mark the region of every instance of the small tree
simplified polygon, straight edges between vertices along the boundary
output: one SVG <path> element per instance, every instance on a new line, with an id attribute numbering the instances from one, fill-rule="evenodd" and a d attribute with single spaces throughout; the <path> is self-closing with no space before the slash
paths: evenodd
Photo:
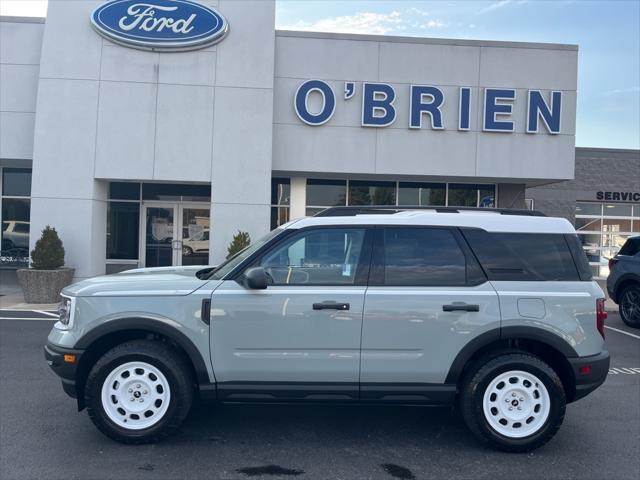
<path id="1" fill-rule="evenodd" d="M 233 256 L 250 245 L 250 237 L 249 233 L 238 230 L 238 234 L 235 234 L 228 248 L 227 260 Z"/>
<path id="2" fill-rule="evenodd" d="M 42 231 L 41 238 L 36 242 L 35 247 L 31 252 L 31 268 L 42 270 L 54 270 L 63 266 L 64 262 L 65 251 L 62 242 L 55 229 L 47 225 Z"/>

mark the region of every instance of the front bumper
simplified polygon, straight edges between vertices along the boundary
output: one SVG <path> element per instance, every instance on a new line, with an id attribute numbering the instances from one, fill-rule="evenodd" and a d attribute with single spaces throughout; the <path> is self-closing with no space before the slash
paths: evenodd
<path id="1" fill-rule="evenodd" d="M 47 343 L 44 347 L 44 355 L 47 363 L 56 374 L 61 378 L 63 390 L 73 398 L 77 398 L 76 385 L 76 374 L 78 366 L 83 350 L 70 349 Z M 70 361 L 72 356 L 74 361 Z"/>
<path id="2" fill-rule="evenodd" d="M 595 390 L 605 381 L 609 370 L 610 360 L 610 355 L 608 351 L 603 351 L 599 354 L 587 357 L 569 358 L 575 380 L 575 392 L 572 401 L 579 400 Z M 584 373 L 588 370 L 589 373 Z"/>

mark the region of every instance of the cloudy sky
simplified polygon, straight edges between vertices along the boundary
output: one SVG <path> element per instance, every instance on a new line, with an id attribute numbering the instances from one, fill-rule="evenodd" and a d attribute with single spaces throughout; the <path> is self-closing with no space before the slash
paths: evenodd
<path id="1" fill-rule="evenodd" d="M 379 1 L 277 0 L 276 25 L 280 29 L 415 36 L 579 44 L 578 111 L 576 145 L 581 146 L 624 148 L 640 148 L 640 0 L 511 0 Z M 46 0 L 0 0 L 0 15 L 46 16 Z"/>

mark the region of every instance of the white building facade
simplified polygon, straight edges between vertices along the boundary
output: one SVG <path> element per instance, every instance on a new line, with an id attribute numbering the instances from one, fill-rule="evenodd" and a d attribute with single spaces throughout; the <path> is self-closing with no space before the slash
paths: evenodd
<path id="1" fill-rule="evenodd" d="M 235 0 L 201 1 L 225 19 L 228 28 L 218 40 L 187 51 L 141 50 L 100 34 L 91 22 L 92 11 L 105 2 L 50 0 L 46 21 L 4 17 L 0 23 L 0 166 L 2 175 L 3 257 L 5 264 L 23 264 L 45 224 L 56 227 L 64 243 L 67 261 L 79 279 L 132 267 L 217 263 L 226 257 L 228 243 L 240 229 L 257 238 L 279 224 L 332 205 L 425 205 L 525 207 L 525 189 L 574 178 L 577 46 L 276 31 L 274 27 L 275 2 Z"/>

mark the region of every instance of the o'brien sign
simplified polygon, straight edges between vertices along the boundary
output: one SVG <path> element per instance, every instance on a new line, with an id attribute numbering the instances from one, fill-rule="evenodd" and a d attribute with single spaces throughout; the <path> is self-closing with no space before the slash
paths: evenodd
<path id="1" fill-rule="evenodd" d="M 299 86 L 294 96 L 294 108 L 298 117 L 306 124 L 314 126 L 323 125 L 331 119 L 336 109 L 336 97 L 330 86 L 326 82 L 319 80 L 307 80 Z M 365 127 L 386 127 L 396 122 L 396 110 L 394 103 L 396 96 L 396 90 L 389 84 L 364 82 L 362 86 L 362 98 L 361 125 Z M 412 129 L 421 129 L 425 115 L 429 118 L 431 129 L 444 130 L 442 107 L 445 101 L 445 95 L 439 87 L 427 85 L 409 85 L 409 112 L 408 127 Z M 547 102 L 540 90 L 527 90 L 526 133 L 538 133 L 541 122 L 549 134 L 560 134 L 561 125 L 562 91 L 551 91 Z M 483 92 L 483 121 L 482 130 L 490 132 L 514 132 L 514 121 L 511 117 L 516 96 L 516 89 L 492 88 L 485 88 Z M 458 130 L 465 131 L 470 129 L 471 117 L 472 91 L 470 87 L 460 87 L 458 97 Z M 322 100 L 320 109 L 312 112 L 309 108 L 309 96 L 314 93 L 320 94 Z M 354 98 L 356 88 L 355 82 L 345 82 L 344 101 Z"/>
<path id="2" fill-rule="evenodd" d="M 180 51 L 201 48 L 222 40 L 228 29 L 228 25 L 224 17 L 213 9 L 189 0 L 114 0 L 100 6 L 94 10 L 91 16 L 92 24 L 97 32 L 114 42 L 134 48 L 162 51 Z"/>

